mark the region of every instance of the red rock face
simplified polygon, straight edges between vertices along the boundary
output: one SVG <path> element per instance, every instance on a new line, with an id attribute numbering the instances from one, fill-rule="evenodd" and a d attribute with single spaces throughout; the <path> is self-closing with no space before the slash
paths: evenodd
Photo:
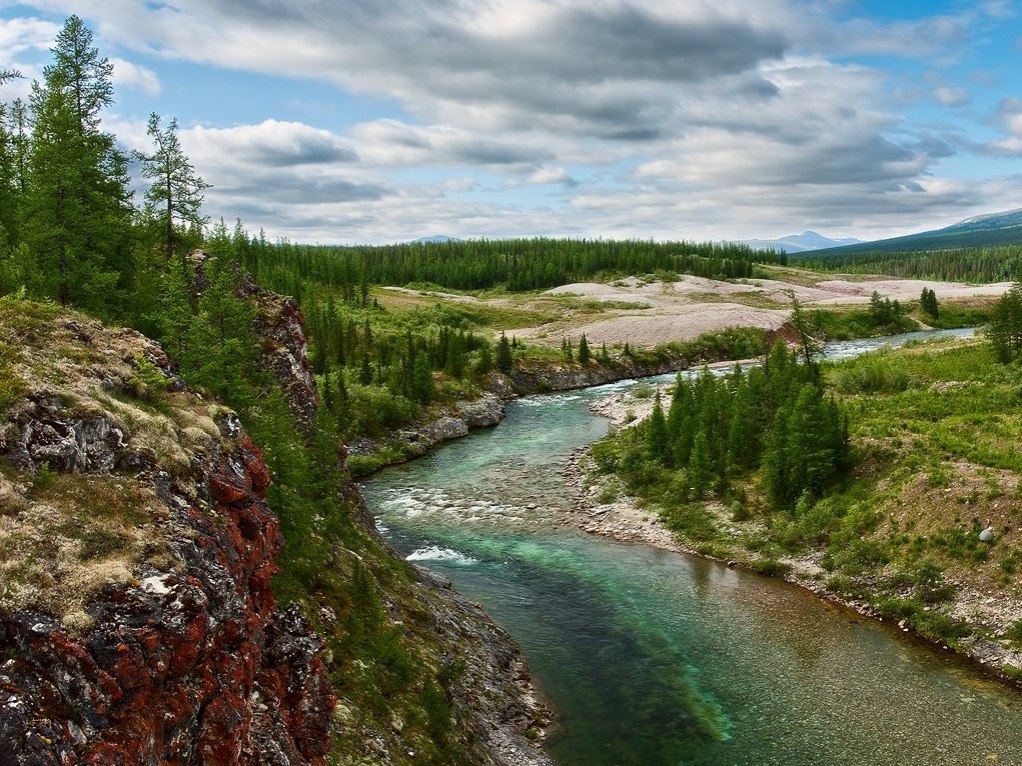
<path id="1" fill-rule="evenodd" d="M 331 746 L 328 731 L 335 699 L 319 655 L 323 645 L 296 608 L 277 609 L 270 587 L 274 557 L 283 543 L 278 521 L 265 502 L 269 475 L 258 448 L 242 433 L 237 446 L 202 470 L 209 507 L 187 498 L 170 483 L 162 494 L 171 512 L 171 546 L 185 566 L 167 571 L 144 570 L 137 585 L 108 587 L 87 609 L 96 622 L 83 636 L 72 636 L 53 617 L 25 612 L 0 618 L 0 765 L 75 764 L 105 766 L 117 764 L 322 765 Z"/>

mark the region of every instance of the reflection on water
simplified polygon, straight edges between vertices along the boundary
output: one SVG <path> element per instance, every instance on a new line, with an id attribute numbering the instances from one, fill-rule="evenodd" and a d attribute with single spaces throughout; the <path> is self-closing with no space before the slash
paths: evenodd
<path id="1" fill-rule="evenodd" d="M 540 685 L 559 710 L 562 725 L 548 748 L 562 766 L 784 765 L 941 766 L 994 763 L 1022 766 L 1022 697 L 986 680 L 939 651 L 904 640 L 896 631 L 824 603 L 785 582 L 731 570 L 712 562 L 557 529 L 557 517 L 571 506 L 560 471 L 568 452 L 605 434 L 607 424 L 586 411 L 586 402 L 626 383 L 567 395 L 530 398 L 513 403 L 503 424 L 447 445 L 412 463 L 388 469 L 367 482 L 363 490 L 394 544 L 409 557 L 443 573 L 466 595 L 481 602 L 521 645 Z"/>

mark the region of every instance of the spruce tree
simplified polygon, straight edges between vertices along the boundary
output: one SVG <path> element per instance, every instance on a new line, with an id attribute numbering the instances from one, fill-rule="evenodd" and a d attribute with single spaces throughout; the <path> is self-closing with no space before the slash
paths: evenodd
<path id="1" fill-rule="evenodd" d="M 194 370 L 192 379 L 235 407 L 242 408 L 254 402 L 263 376 L 258 363 L 259 351 L 253 327 L 257 312 L 251 301 L 237 298 L 240 273 L 234 264 L 224 259 L 211 259 L 205 263 L 205 274 L 209 282 L 198 301 L 197 314 L 190 341 Z"/>
<path id="2" fill-rule="evenodd" d="M 578 359 L 580 364 L 587 365 L 591 358 L 591 353 L 586 336 L 583 332 L 579 341 L 578 348 Z"/>
<path id="3" fill-rule="evenodd" d="M 686 468 L 690 487 L 697 498 L 702 498 L 713 482 L 714 474 L 713 465 L 708 437 L 704 431 L 700 430 L 695 434 L 690 458 Z"/>
<path id="4" fill-rule="evenodd" d="M 510 375 L 513 368 L 513 358 L 510 343 L 502 331 L 497 349 L 496 362 L 497 369 L 505 375 Z"/>
<path id="5" fill-rule="evenodd" d="M 662 406 L 659 392 L 657 392 L 651 414 L 646 423 L 645 444 L 647 453 L 650 459 L 669 467 L 673 462 L 666 420 Z"/>
<path id="6" fill-rule="evenodd" d="M 429 404 L 433 399 L 435 392 L 434 383 L 428 357 L 424 352 L 419 351 L 415 355 L 412 365 L 411 386 L 411 393 L 414 400 L 422 404 Z"/>
<path id="7" fill-rule="evenodd" d="M 988 335 L 996 357 L 1002 363 L 1010 362 L 1022 354 L 1022 282 L 1015 282 L 1008 292 L 1003 295 L 996 305 L 991 320 Z"/>

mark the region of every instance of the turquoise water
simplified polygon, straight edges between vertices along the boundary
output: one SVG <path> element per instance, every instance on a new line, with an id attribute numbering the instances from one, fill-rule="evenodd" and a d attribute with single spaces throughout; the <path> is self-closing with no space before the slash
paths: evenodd
<path id="1" fill-rule="evenodd" d="M 587 401 L 629 382 L 577 392 L 524 399 L 513 403 L 503 424 L 448 444 L 415 462 L 385 470 L 367 482 L 363 489 L 387 536 L 405 555 L 449 577 L 460 591 L 483 604 L 521 645 L 540 687 L 558 710 L 560 723 L 547 748 L 560 766 L 792 765 L 885 765 L 1022 764 L 1022 697 L 989 681 L 945 653 L 905 639 L 897 630 L 823 603 L 799 588 L 703 560 L 585 535 L 560 524 L 571 503 L 561 475 L 568 452 L 605 434 L 607 424 L 587 411 Z"/>

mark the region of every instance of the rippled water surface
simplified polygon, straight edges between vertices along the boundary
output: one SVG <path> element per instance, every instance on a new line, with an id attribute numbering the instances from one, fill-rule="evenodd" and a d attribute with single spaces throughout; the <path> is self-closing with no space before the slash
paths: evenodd
<path id="1" fill-rule="evenodd" d="M 479 601 L 521 644 L 536 678 L 558 710 L 562 725 L 548 748 L 561 766 L 675 766 L 679 764 L 889 765 L 948 766 L 995 763 L 1022 766 L 1022 696 L 994 684 L 940 651 L 903 639 L 896 630 L 830 606 L 785 582 L 731 570 L 712 562 L 590 536 L 557 525 L 571 504 L 560 473 L 570 450 L 604 435 L 607 424 L 587 411 L 586 402 L 628 382 L 582 392 L 529 398 L 513 403 L 502 425 L 451 443 L 410 464 L 389 468 L 365 484 L 364 492 L 391 541 L 411 559 L 443 573 L 465 594 Z"/>

